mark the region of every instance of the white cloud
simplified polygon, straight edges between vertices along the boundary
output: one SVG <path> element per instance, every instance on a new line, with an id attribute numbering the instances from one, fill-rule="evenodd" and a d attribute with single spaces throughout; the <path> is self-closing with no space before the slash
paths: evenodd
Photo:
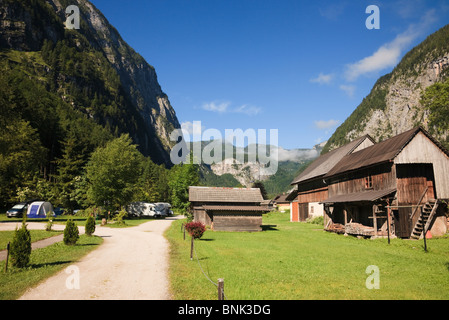
<path id="1" fill-rule="evenodd" d="M 251 116 L 259 114 L 262 110 L 262 109 L 256 106 L 245 104 L 235 108 L 231 108 L 231 102 L 218 102 L 214 101 L 214 102 L 205 103 L 202 105 L 202 109 L 207 111 L 216 112 L 221 114 L 226 113 L 238 113 L 245 114 Z"/>
<path id="2" fill-rule="evenodd" d="M 321 120 L 315 121 L 315 127 L 321 130 L 328 129 L 332 128 L 340 124 L 340 122 L 339 120 L 335 120 L 331 119 L 332 120 L 324 121 L 326 120 Z"/>
<path id="3" fill-rule="evenodd" d="M 185 141 L 189 142 L 192 141 L 191 137 L 200 137 L 202 136 L 202 132 L 205 130 L 205 126 L 197 124 L 201 124 L 201 122 L 197 122 L 195 126 L 191 121 L 186 121 L 181 124 L 181 129 L 182 129 L 188 132 L 188 133 L 189 134 L 184 136 Z"/>
<path id="4" fill-rule="evenodd" d="M 314 83 L 325 84 L 329 84 L 332 80 L 334 76 L 333 74 L 326 74 L 320 73 L 317 78 L 311 79 L 310 82 Z"/>
<path id="5" fill-rule="evenodd" d="M 400 34 L 392 41 L 383 45 L 379 48 L 373 54 L 347 66 L 345 76 L 348 81 L 355 81 L 359 76 L 379 71 L 396 66 L 400 59 L 402 53 L 415 39 L 423 34 L 428 26 L 436 20 L 435 14 L 435 10 L 429 10 L 421 19 L 421 21 L 417 24 L 413 24 L 408 27 L 406 31 Z"/>
<path id="6" fill-rule="evenodd" d="M 354 94 L 356 87 L 352 85 L 340 85 L 339 88 L 345 92 L 349 97 L 353 97 L 354 95 Z"/>
<path id="7" fill-rule="evenodd" d="M 290 150 L 279 147 L 277 148 L 278 156 L 278 161 L 289 161 L 298 162 L 304 160 L 308 160 L 313 159 L 319 156 L 319 154 L 317 150 L 313 149 L 306 150 L 296 149 Z"/>
<path id="8" fill-rule="evenodd" d="M 260 113 L 261 109 L 261 108 L 253 106 L 247 105 L 243 105 L 231 111 L 233 112 L 246 114 L 251 116 L 252 115 L 256 115 Z"/>
<path id="9" fill-rule="evenodd" d="M 226 112 L 231 103 L 229 102 L 220 102 L 222 103 L 214 102 L 209 102 L 211 103 L 206 103 L 202 105 L 202 109 L 209 111 L 215 112 L 222 113 Z"/>

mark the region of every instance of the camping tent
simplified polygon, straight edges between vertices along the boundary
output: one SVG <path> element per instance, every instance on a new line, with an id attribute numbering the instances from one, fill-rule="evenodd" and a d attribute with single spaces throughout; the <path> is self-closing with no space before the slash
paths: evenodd
<path id="1" fill-rule="evenodd" d="M 27 217 L 30 218 L 46 218 L 47 213 L 49 212 L 53 212 L 53 207 L 51 203 L 49 202 L 34 202 L 29 205 L 27 213 Z"/>

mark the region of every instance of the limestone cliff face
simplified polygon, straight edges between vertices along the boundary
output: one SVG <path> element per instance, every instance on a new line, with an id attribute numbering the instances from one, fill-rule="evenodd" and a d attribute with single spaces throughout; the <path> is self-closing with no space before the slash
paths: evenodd
<path id="1" fill-rule="evenodd" d="M 383 110 L 376 109 L 371 111 L 363 121 L 364 130 L 360 132 L 354 129 L 347 133 L 349 139 L 365 134 L 369 134 L 378 141 L 401 133 L 420 125 L 428 129 L 428 120 L 429 112 L 424 109 L 420 101 L 422 95 L 427 87 L 437 82 L 441 81 L 441 72 L 445 70 L 449 65 L 449 54 L 440 59 L 432 61 L 425 66 L 417 77 L 412 77 L 402 76 L 391 80 L 386 87 L 387 93 L 385 98 L 386 108 Z M 445 136 L 440 138 L 445 139 Z"/>
<path id="2" fill-rule="evenodd" d="M 168 137 L 174 128 L 180 128 L 179 122 L 167 96 L 162 90 L 158 82 L 155 69 L 149 64 L 124 41 L 118 32 L 95 6 L 87 0 L 36 0 L 36 5 L 24 0 L 0 0 L 0 47 L 23 51 L 40 51 L 45 40 L 50 40 L 54 43 L 65 39 L 67 34 L 64 29 L 64 25 L 66 18 L 66 8 L 70 5 L 76 5 L 80 8 L 81 22 L 80 29 L 76 30 L 97 52 L 101 52 L 119 76 L 126 102 L 121 107 L 134 109 L 127 114 L 139 115 L 141 119 L 133 119 L 133 124 L 119 130 L 128 132 L 143 153 L 152 157 L 155 162 L 170 164 L 169 154 L 170 148 L 173 144 Z M 60 78 L 68 82 L 67 78 L 63 74 Z M 114 119 L 106 119 L 105 122 L 114 122 Z M 71 101 L 76 108 L 77 101 Z M 121 118 L 121 123 L 127 120 Z"/>
<path id="3" fill-rule="evenodd" d="M 402 60 L 392 72 L 380 78 L 375 85 L 370 93 L 347 120 L 340 126 L 329 140 L 324 149 L 326 152 L 340 146 L 365 134 L 369 134 L 377 141 L 381 141 L 417 126 L 422 126 L 426 129 L 432 131 L 429 127 L 429 111 L 422 105 L 421 100 L 423 94 L 428 87 L 436 83 L 445 81 L 449 74 L 449 25 L 429 36 L 426 40 L 406 54 Z M 449 132 L 434 134 L 441 141 L 445 141 L 449 136 Z"/>

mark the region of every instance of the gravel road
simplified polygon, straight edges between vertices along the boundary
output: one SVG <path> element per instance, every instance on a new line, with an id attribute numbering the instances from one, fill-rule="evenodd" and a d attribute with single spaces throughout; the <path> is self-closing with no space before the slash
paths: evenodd
<path id="1" fill-rule="evenodd" d="M 35 288 L 29 290 L 19 299 L 24 300 L 170 300 L 168 285 L 168 255 L 169 245 L 163 234 L 173 221 L 181 217 L 171 217 L 163 220 L 155 220 L 130 228 L 122 228 L 96 227 L 95 235 L 103 237 L 104 243 L 97 249 L 93 251 L 76 263 L 68 267 L 39 285 Z M 31 223 L 28 228 L 36 228 Z"/>

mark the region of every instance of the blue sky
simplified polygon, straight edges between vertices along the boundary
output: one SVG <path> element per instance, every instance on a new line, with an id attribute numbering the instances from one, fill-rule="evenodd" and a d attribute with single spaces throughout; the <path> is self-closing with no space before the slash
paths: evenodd
<path id="1" fill-rule="evenodd" d="M 224 134 L 225 129 L 278 129 L 280 146 L 287 149 L 308 148 L 329 138 L 335 130 L 352 112 L 368 94 L 378 78 L 392 70 L 405 53 L 443 26 L 449 23 L 449 2 L 442 0 L 387 0 L 383 1 L 365 0 L 321 0 L 315 1 L 281 0 L 139 0 L 128 1 L 108 0 L 90 0 L 119 32 L 125 41 L 155 67 L 161 87 L 168 96 L 180 122 L 187 128 L 195 121 L 201 121 L 203 129 L 217 129 Z M 365 22 L 370 15 L 365 9 L 370 5 L 377 5 L 380 13 L 380 29 L 367 29 Z"/>

